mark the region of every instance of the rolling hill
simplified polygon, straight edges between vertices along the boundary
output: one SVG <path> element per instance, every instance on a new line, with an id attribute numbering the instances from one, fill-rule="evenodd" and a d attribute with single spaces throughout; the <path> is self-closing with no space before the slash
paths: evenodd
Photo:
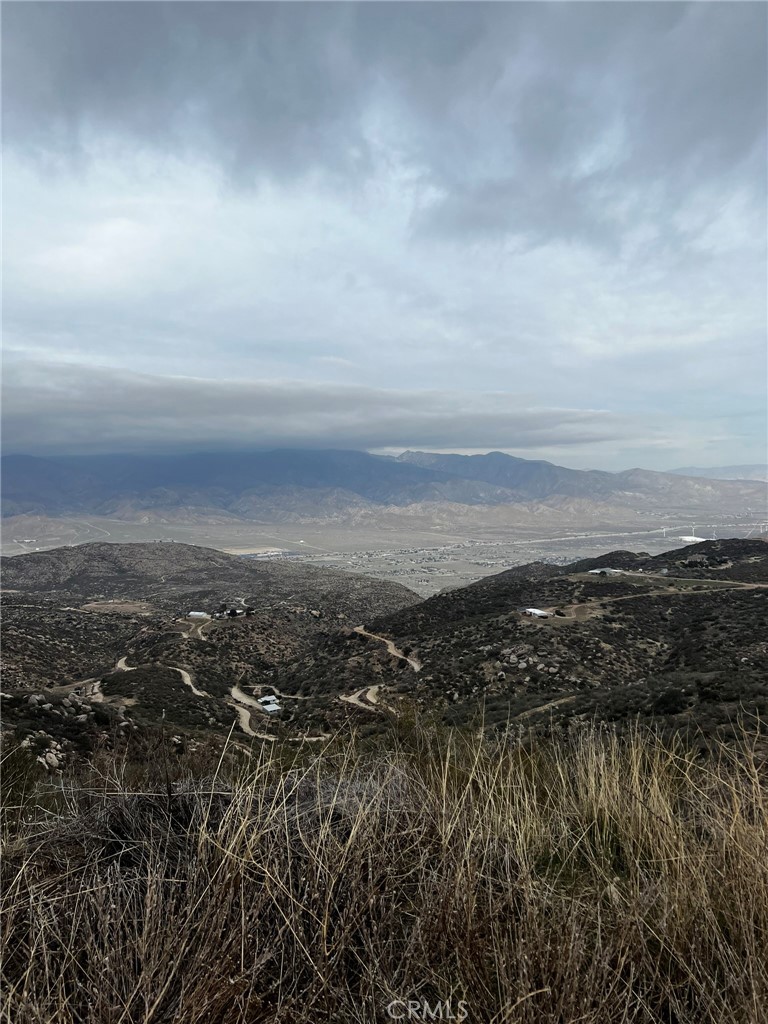
<path id="1" fill-rule="evenodd" d="M 143 719 L 153 721 L 166 706 L 170 719 L 202 727 L 232 723 L 232 706 L 221 703 L 236 681 L 254 685 L 273 666 L 303 650 L 316 634 L 337 628 L 340 623 L 382 615 L 419 600 L 416 594 L 401 585 L 337 571 L 282 562 L 256 561 L 190 545 L 157 543 L 141 544 L 87 544 L 3 559 L 3 686 L 12 699 L 5 703 L 6 721 L 28 705 L 15 704 L 13 694 L 40 687 L 58 694 L 57 709 L 62 712 L 62 698 L 111 674 L 116 687 L 127 663 L 148 678 L 151 713 Z M 194 673 L 197 685 L 185 685 L 171 672 L 175 686 L 169 691 L 167 667 Z M 101 713 L 111 706 L 98 688 L 94 693 Z M 195 688 L 209 692 L 218 704 L 199 700 Z M 208 618 L 188 618 L 189 611 L 204 611 Z M 222 611 L 235 613 L 216 619 Z"/>
<path id="2" fill-rule="evenodd" d="M 167 723 L 179 737 L 224 736 L 234 729 L 239 739 L 321 741 L 350 728 L 364 735 L 385 732 L 416 716 L 452 726 L 541 732 L 576 729 L 595 719 L 621 727 L 638 717 L 672 729 L 727 736 L 737 718 L 768 714 L 768 544 L 761 540 L 721 540 L 692 545 L 657 556 L 621 550 L 566 565 L 524 564 L 424 600 L 402 586 L 325 569 L 250 560 L 182 544 L 92 544 L 14 557 L 3 562 L 4 725 L 55 762 Z M 270 693 L 280 705 L 271 713 L 259 700 Z M 545 618 L 525 614 L 526 607 L 545 612 Z M 207 615 L 189 618 L 191 609 Z"/>
<path id="3" fill-rule="evenodd" d="M 682 727 L 724 728 L 741 713 L 765 714 L 768 701 L 768 544 L 759 540 L 725 540 L 694 545 L 654 557 L 619 551 L 564 566 L 522 565 L 382 617 L 368 625 L 368 633 L 389 640 L 403 657 L 395 658 L 382 643 L 348 630 L 323 639 L 295 664 L 280 667 L 277 685 L 315 698 L 343 689 L 353 693 L 378 684 L 377 699 L 393 709 L 412 706 L 454 725 L 483 721 L 486 727 L 505 727 L 509 722 L 547 728 L 553 719 L 574 724 L 589 718 L 622 723 L 638 715 Z M 530 606 L 546 612 L 547 618 L 529 617 L 523 610 Z M 366 712 L 382 714 L 382 707 L 369 705 Z M 403 658 L 409 657 L 419 664 L 417 670 Z"/>

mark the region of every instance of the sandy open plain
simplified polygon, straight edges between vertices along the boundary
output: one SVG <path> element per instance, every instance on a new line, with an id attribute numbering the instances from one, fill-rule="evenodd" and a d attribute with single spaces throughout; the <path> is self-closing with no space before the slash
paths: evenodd
<path id="1" fill-rule="evenodd" d="M 757 536 L 763 524 L 753 512 L 710 514 L 704 522 L 690 520 L 677 509 L 639 512 L 611 509 L 579 515 L 543 508 L 536 513 L 507 507 L 476 509 L 463 506 L 426 508 L 419 506 L 340 520 L 269 523 L 252 522 L 225 515 L 146 516 L 130 521 L 95 516 L 54 518 L 31 515 L 9 517 L 3 520 L 2 555 L 9 555 L 95 541 L 127 542 L 170 541 L 206 546 L 246 556 L 297 559 L 400 582 L 425 596 L 537 559 L 561 564 L 617 548 L 657 554 L 681 546 L 680 537 L 694 533 L 703 538 Z"/>

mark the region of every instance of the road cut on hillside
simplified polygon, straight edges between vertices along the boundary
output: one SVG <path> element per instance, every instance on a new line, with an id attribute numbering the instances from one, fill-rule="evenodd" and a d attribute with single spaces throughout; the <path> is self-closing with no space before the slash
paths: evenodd
<path id="1" fill-rule="evenodd" d="M 422 667 L 421 662 L 414 656 L 405 654 L 399 649 L 395 645 L 393 641 L 379 635 L 373 634 L 366 630 L 364 626 L 360 625 L 353 629 L 357 633 L 379 641 L 385 644 L 390 654 L 399 659 L 406 661 L 415 672 L 419 672 Z"/>

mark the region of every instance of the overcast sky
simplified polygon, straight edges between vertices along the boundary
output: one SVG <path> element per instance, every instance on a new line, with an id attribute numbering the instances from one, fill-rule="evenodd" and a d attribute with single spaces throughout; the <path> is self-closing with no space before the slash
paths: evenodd
<path id="1" fill-rule="evenodd" d="M 611 469 L 760 462 L 766 449 L 766 5 L 761 3 L 362 3 L 5 3 L 3 7 L 4 205 L 4 450 L 30 453 L 316 445 L 376 449 L 502 450 L 573 466 Z"/>

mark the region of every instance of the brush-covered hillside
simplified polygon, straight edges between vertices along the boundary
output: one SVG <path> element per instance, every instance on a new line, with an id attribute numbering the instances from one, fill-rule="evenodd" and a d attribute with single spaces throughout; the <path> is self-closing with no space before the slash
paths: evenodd
<path id="1" fill-rule="evenodd" d="M 401 1017 L 529 1024 L 765 1024 L 768 1005 L 766 771 L 768 544 L 723 541 L 669 552 L 662 560 L 622 551 L 567 566 L 525 565 L 422 602 L 402 588 L 379 590 L 356 605 L 329 579 L 323 591 L 257 600 L 237 568 L 214 552 L 172 554 L 95 550 L 22 561 L 13 593 L 3 594 L 6 670 L 0 774 L 2 1024 L 316 1024 L 382 1024 Z M 191 594 L 211 600 L 210 618 L 173 613 Z"/>
<path id="2" fill-rule="evenodd" d="M 181 666 L 192 669 L 191 662 L 210 663 L 211 672 L 230 676 L 235 662 L 256 662 L 259 652 L 275 656 L 337 623 L 378 616 L 418 601 L 418 596 L 400 585 L 338 571 L 283 562 L 264 562 L 185 544 L 167 543 L 129 544 L 95 543 L 17 556 L 2 561 L 6 681 L 11 684 L 68 683 L 110 670 L 122 655 L 138 653 L 145 661 L 174 663 L 182 640 Z M 210 681 L 201 666 L 203 686 Z M 215 616 L 224 614 L 226 622 L 220 623 Z"/>
<path id="3" fill-rule="evenodd" d="M 140 600 L 162 608 L 193 607 L 192 601 L 206 605 L 212 600 L 233 600 L 240 595 L 255 609 L 295 596 L 308 605 L 322 605 L 325 614 L 378 615 L 418 600 L 418 596 L 403 586 L 327 568 L 320 568 L 288 561 L 263 561 L 229 554 L 213 549 L 188 544 L 159 542 L 119 544 L 103 542 L 66 547 L 15 556 L 1 560 L 3 589 L 49 598 L 94 601 L 99 599 Z"/>
<path id="4" fill-rule="evenodd" d="M 721 728 L 743 712 L 755 715 L 768 711 L 768 544 L 758 540 L 722 540 L 690 546 L 656 557 L 621 550 L 566 566 L 522 565 L 367 623 L 366 632 L 340 631 L 311 648 L 302 661 L 278 670 L 279 685 L 312 697 L 316 702 L 343 687 L 358 697 L 356 715 L 382 716 L 411 706 L 455 725 L 480 722 L 499 728 L 511 721 L 528 727 L 595 717 L 608 721 L 625 721 L 637 715 L 684 727 Z"/>
<path id="5" fill-rule="evenodd" d="M 768 713 L 768 544 L 756 539 L 705 542 L 659 556 L 621 551 L 567 565 L 526 564 L 423 601 L 401 586 L 323 569 L 250 560 L 178 544 L 90 545 L 9 559 L 3 597 L 4 725 L 54 770 L 100 745 L 165 724 L 183 742 L 233 733 L 238 743 L 325 742 L 338 733 L 386 734 L 404 720 L 423 719 L 461 728 L 532 730 L 543 734 L 555 727 L 570 730 L 594 719 L 623 726 L 638 718 L 675 730 L 727 736 L 740 716 L 757 717 Z"/>
<path id="6" fill-rule="evenodd" d="M 241 558 L 213 550 L 175 543 L 125 544 L 98 543 L 13 557 L 3 561 L 3 661 L 4 725 L 31 743 L 41 757 L 51 755 L 55 763 L 114 735 L 167 721 L 177 730 L 228 732 L 234 724 L 240 736 L 273 738 L 285 716 L 263 712 L 252 692 L 277 665 L 301 655 L 317 636 L 336 631 L 340 625 L 371 619 L 420 600 L 404 586 L 335 570 Z"/>

